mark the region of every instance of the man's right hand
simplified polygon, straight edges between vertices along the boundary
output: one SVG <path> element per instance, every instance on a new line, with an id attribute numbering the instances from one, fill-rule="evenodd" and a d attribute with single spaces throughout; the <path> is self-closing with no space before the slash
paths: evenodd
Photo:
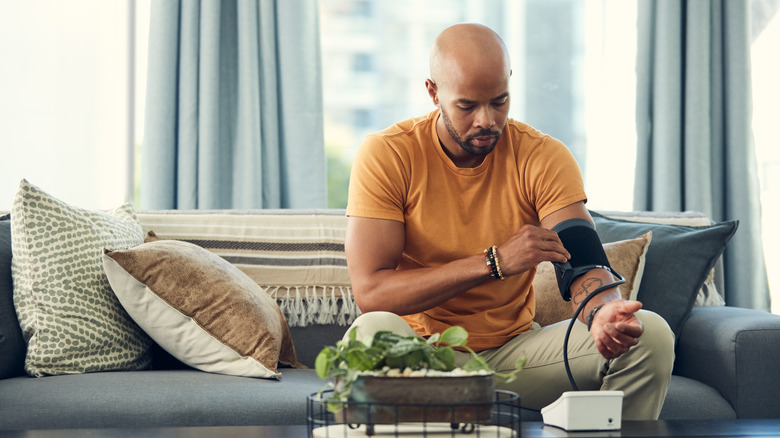
<path id="1" fill-rule="evenodd" d="M 525 225 L 512 236 L 508 240 L 497 247 L 499 263 L 504 275 L 509 276 L 525 272 L 533 268 L 542 262 L 547 261 L 563 263 L 569 260 L 571 256 L 560 241 L 557 233 L 548 229 L 531 225 Z"/>

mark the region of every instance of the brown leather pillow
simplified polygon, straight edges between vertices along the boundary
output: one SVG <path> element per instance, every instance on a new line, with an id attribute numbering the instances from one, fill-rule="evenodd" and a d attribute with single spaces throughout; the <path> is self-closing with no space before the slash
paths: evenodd
<path id="1" fill-rule="evenodd" d="M 282 374 L 276 371 L 279 362 L 298 367 L 304 367 L 298 361 L 287 323 L 275 300 L 244 273 L 222 258 L 196 245 L 187 242 L 171 240 L 154 240 L 153 235 L 143 244 L 127 250 L 104 251 L 103 263 L 111 286 L 128 313 L 147 334 L 172 355 L 188 365 L 204 371 L 243 376 L 279 378 Z"/>

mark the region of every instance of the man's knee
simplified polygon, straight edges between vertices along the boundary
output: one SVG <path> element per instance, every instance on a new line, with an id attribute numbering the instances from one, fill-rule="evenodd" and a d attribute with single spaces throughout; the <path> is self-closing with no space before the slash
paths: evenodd
<path id="1" fill-rule="evenodd" d="M 657 419 L 664 401 L 671 377 L 674 359 L 674 347 L 675 337 L 665 320 L 661 316 L 649 311 L 640 310 L 636 315 L 643 325 L 644 331 L 638 340 L 637 344 L 630 349 L 628 353 L 614 360 L 609 370 L 615 372 L 611 377 L 610 385 L 617 389 L 625 391 L 624 399 L 623 418 L 631 420 L 644 419 Z"/>
<path id="2" fill-rule="evenodd" d="M 674 360 L 674 347 L 675 337 L 667 322 L 660 316 L 652 311 L 641 310 L 635 314 L 643 325 L 644 331 L 638 340 L 638 343 L 631 349 L 637 349 L 640 354 L 640 360 L 652 362 L 653 369 L 660 373 L 667 374 L 671 374 Z"/>
<path id="3" fill-rule="evenodd" d="M 377 311 L 361 314 L 352 324 L 345 334 L 343 339 L 347 339 L 350 333 L 354 328 L 356 331 L 356 339 L 361 341 L 366 344 L 370 345 L 375 333 L 379 331 L 389 331 L 404 336 L 413 336 L 417 335 L 405 320 L 399 316 L 390 312 Z"/>

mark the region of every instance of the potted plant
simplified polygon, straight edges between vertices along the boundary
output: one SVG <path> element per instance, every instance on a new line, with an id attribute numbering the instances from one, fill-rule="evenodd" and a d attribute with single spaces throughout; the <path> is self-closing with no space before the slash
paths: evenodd
<path id="1" fill-rule="evenodd" d="M 355 328 L 334 346 L 326 346 L 318 355 L 315 362 L 316 373 L 323 379 L 334 379 L 322 390 L 332 388 L 327 409 L 343 416 L 344 421 L 350 423 L 391 423 L 403 421 L 421 422 L 419 421 L 474 422 L 489 419 L 490 403 L 494 400 L 493 377 L 512 381 L 525 364 L 523 357 L 515 363 L 515 370 L 509 373 L 497 373 L 491 370 L 484 359 L 467 346 L 468 334 L 462 327 L 454 326 L 439 334 L 435 334 L 426 339 L 418 336 L 405 337 L 388 331 L 378 331 L 368 345 L 358 340 Z M 460 368 L 455 367 L 455 348 L 460 348 L 472 354 L 470 360 Z"/>

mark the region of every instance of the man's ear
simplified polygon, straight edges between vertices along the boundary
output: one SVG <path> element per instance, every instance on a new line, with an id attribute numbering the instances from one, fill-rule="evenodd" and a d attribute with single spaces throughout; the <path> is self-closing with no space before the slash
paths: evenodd
<path id="1" fill-rule="evenodd" d="M 437 84 L 430 79 L 426 79 L 425 84 L 427 90 L 430 98 L 431 98 L 433 103 L 438 107 L 439 106 L 438 91 Z"/>

